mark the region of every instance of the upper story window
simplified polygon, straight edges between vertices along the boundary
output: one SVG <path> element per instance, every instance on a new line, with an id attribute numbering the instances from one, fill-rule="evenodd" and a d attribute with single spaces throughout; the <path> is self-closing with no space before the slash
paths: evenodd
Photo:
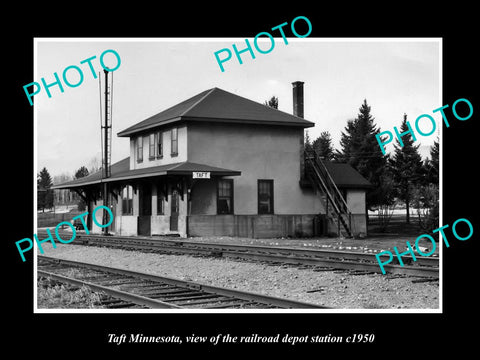
<path id="1" fill-rule="evenodd" d="M 178 155 L 178 130 L 177 128 L 173 128 L 171 131 L 171 156 L 175 156 Z"/>
<path id="2" fill-rule="evenodd" d="M 151 160 L 155 158 L 155 134 L 153 133 L 149 135 L 149 160 Z"/>
<path id="3" fill-rule="evenodd" d="M 162 158 L 163 156 L 163 133 L 164 132 L 160 131 L 156 133 L 157 143 L 157 152 L 156 154 L 157 158 Z"/>
<path id="4" fill-rule="evenodd" d="M 143 138 L 142 136 L 138 136 L 136 140 L 136 146 L 137 158 L 137 162 L 143 162 Z"/>

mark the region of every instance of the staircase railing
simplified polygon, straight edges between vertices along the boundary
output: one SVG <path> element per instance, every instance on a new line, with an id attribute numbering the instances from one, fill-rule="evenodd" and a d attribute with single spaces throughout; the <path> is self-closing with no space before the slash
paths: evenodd
<path id="1" fill-rule="evenodd" d="M 324 163 L 314 150 L 307 150 L 305 154 L 306 174 L 310 177 L 311 181 L 319 188 L 321 192 L 325 194 L 327 200 L 326 209 L 327 215 L 329 215 L 329 203 L 330 203 L 337 218 L 338 230 L 340 235 L 340 225 L 341 223 L 348 236 L 352 236 L 351 217 L 351 213 L 345 200 L 332 178 Z"/>

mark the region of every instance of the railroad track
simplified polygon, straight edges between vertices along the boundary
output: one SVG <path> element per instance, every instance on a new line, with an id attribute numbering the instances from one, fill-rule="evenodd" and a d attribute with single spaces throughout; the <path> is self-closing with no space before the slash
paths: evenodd
<path id="1" fill-rule="evenodd" d="M 328 308 L 323 306 L 236 290 L 211 286 L 194 282 L 181 280 L 86 263 L 60 259 L 38 255 L 37 272 L 37 277 L 43 277 L 80 287 L 87 286 L 93 291 L 103 293 L 118 300 L 114 301 L 109 300 L 110 307 L 121 308 L 138 307 L 172 309 L 223 309 L 227 308 L 242 309 L 293 309 Z"/>
<path id="2" fill-rule="evenodd" d="M 74 244 L 83 245 L 100 246 L 159 253 L 215 257 L 221 257 L 245 261 L 258 261 L 266 263 L 285 264 L 296 266 L 313 267 L 318 270 L 344 270 L 355 274 L 382 273 L 374 254 L 333 250 L 305 249 L 271 246 L 263 246 L 205 243 L 192 241 L 160 238 L 149 238 L 116 236 L 90 235 L 77 233 Z M 439 261 L 437 257 L 427 257 L 417 256 L 415 263 L 412 257 L 406 256 L 402 260 L 406 265 L 402 266 L 392 263 L 383 266 L 387 274 L 432 278 L 439 279 Z"/>

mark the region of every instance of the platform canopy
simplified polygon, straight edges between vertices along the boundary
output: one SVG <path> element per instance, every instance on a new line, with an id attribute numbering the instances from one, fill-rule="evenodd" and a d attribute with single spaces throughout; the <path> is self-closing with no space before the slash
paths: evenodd
<path id="1" fill-rule="evenodd" d="M 128 157 L 112 165 L 111 170 L 111 177 L 102 179 L 102 170 L 85 177 L 52 186 L 52 189 L 71 189 L 108 182 L 122 181 L 127 180 L 136 180 L 134 179 L 172 175 L 192 175 L 199 172 L 205 173 L 206 172 L 213 176 L 237 176 L 242 175 L 240 171 L 225 169 L 203 164 L 188 162 L 183 162 L 132 170 L 129 169 L 130 158 Z"/>

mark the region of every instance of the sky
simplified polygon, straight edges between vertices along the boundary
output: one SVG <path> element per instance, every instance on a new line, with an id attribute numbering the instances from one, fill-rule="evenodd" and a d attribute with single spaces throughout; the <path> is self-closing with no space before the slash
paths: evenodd
<path id="1" fill-rule="evenodd" d="M 231 59 L 223 64 L 225 71 L 221 71 L 213 53 L 227 47 L 233 54 L 232 43 L 240 50 L 245 48 L 245 38 L 167 38 L 149 39 L 35 38 L 34 81 L 40 83 L 43 77 L 47 84 L 54 83 L 54 71 L 62 79 L 63 69 L 74 64 L 83 71 L 83 81 L 76 87 L 68 87 L 61 79 L 64 89 L 63 94 L 56 85 L 50 87 L 51 99 L 43 88 L 34 98 L 37 173 L 45 166 L 52 177 L 61 174 L 73 175 L 81 166 L 90 167 L 94 159 L 101 160 L 99 70 L 103 87 L 104 77 L 99 58 L 104 51 L 112 49 L 119 54 L 122 63 L 113 73 L 113 125 L 112 164 L 129 156 L 129 139 L 115 136 L 122 130 L 205 90 L 216 87 L 261 103 L 275 96 L 279 98 L 279 110 L 292 114 L 292 82 L 304 81 L 304 118 L 316 124 L 308 131 L 312 141 L 323 131 L 330 131 L 335 149 L 339 149 L 339 140 L 348 120 L 355 118 L 365 98 L 378 127 L 383 131 L 393 131 L 393 126 L 399 127 L 405 112 L 412 125 L 420 114 L 430 114 L 441 124 L 441 114 L 431 112 L 442 105 L 441 72 L 441 40 L 437 38 L 367 38 L 363 39 L 329 38 L 288 38 L 288 45 L 281 38 L 275 38 L 274 50 L 262 55 L 253 47 L 255 59 L 247 52 L 241 54 L 243 64 L 239 63 L 234 54 Z M 416 144 L 421 145 L 420 152 L 423 157 L 428 155 L 430 147 L 440 134 L 441 126 L 437 126 L 436 134 L 426 137 L 417 136 Z M 105 66 L 114 67 L 118 61 L 112 53 L 105 53 L 103 58 Z M 81 81 L 75 70 L 68 70 L 67 79 L 73 84 Z M 87 63 L 80 62 L 96 55 L 91 63 L 97 76 L 95 80 Z M 270 40 L 260 38 L 259 45 L 261 49 L 269 49 Z M 386 147 L 387 153 L 393 150 L 393 142 Z M 429 130 L 425 124 L 424 133 Z"/>

